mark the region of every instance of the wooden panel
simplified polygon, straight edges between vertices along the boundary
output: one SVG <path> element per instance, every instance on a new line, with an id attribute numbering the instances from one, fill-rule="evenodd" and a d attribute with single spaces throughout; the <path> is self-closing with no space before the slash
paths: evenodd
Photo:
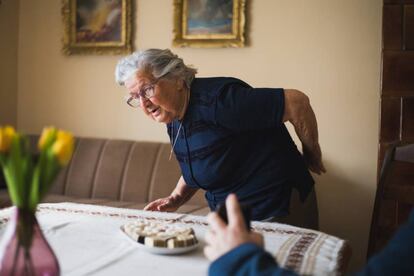
<path id="1" fill-rule="evenodd" d="M 384 3 L 387 4 L 409 4 L 414 3 L 414 0 L 384 0 Z"/>
<path id="2" fill-rule="evenodd" d="M 398 222 L 397 220 L 398 225 L 402 224 L 406 222 L 407 222 L 414 205 L 412 204 L 399 203 L 398 206 Z"/>
<path id="3" fill-rule="evenodd" d="M 387 186 L 414 186 L 414 164 L 407 162 L 393 161 L 392 163 L 392 167 L 389 174 L 390 176 L 388 180 L 387 178 Z"/>
<path id="4" fill-rule="evenodd" d="M 398 147 L 395 152 L 395 160 L 403 162 L 410 162 L 414 164 L 414 143 L 408 143 L 408 144 Z"/>
<path id="5" fill-rule="evenodd" d="M 414 91 L 410 90 L 412 91 L 406 90 L 408 91 L 394 90 L 383 90 L 382 92 L 382 96 L 390 97 L 388 96 L 397 97 L 410 97 L 414 96 Z"/>
<path id="6" fill-rule="evenodd" d="M 405 49 L 409 50 L 413 50 L 414 48 L 414 5 L 409 5 L 404 7 L 404 31 Z"/>
<path id="7" fill-rule="evenodd" d="M 380 215 L 378 219 L 378 224 L 379 226 L 383 226 L 392 227 L 396 225 L 397 221 L 397 203 L 395 200 L 389 199 L 391 200 L 382 200 L 379 212 Z"/>
<path id="8" fill-rule="evenodd" d="M 391 142 L 399 140 L 400 132 L 400 118 L 401 98 L 383 98 L 381 102 L 381 121 L 380 138 L 380 142 Z"/>
<path id="9" fill-rule="evenodd" d="M 414 98 L 405 98 L 404 100 L 403 98 L 402 123 L 402 140 L 405 141 L 410 141 L 414 142 Z M 414 74 L 412 77 L 413 77 L 414 80 Z"/>
<path id="10" fill-rule="evenodd" d="M 385 5 L 383 8 L 383 48 L 388 50 L 393 49 L 402 49 L 402 13 L 403 7 L 398 5 Z"/>
<path id="11" fill-rule="evenodd" d="M 380 172 L 385 152 L 394 141 L 405 143 L 414 141 L 414 50 L 414 29 L 414 0 L 384 0 L 383 17 L 383 37 L 382 68 L 381 115 L 379 139 L 378 173 Z M 368 251 L 368 257 L 385 246 L 399 225 L 405 222 L 414 203 L 414 165 L 406 162 L 391 161 L 385 182 L 381 182 L 377 191 L 371 229 Z"/>
<path id="12" fill-rule="evenodd" d="M 414 187 L 414 164 L 412 163 L 395 161 L 394 172 L 394 183 L 398 183 L 398 185 L 409 186 L 410 186 Z"/>
<path id="13" fill-rule="evenodd" d="M 396 91 L 403 90 L 412 92 L 412 95 L 414 95 L 414 52 L 409 51 L 405 52 L 395 52 L 383 51 L 383 90 Z"/>
<path id="14" fill-rule="evenodd" d="M 378 159 L 378 169 L 377 167 L 378 175 L 377 173 L 378 177 L 382 167 L 382 163 L 384 159 L 386 151 L 389 149 L 390 145 L 391 144 L 385 143 L 380 143 Z"/>
<path id="15" fill-rule="evenodd" d="M 404 186 L 394 186 L 386 189 L 385 190 L 385 194 L 384 199 L 389 200 L 398 200 L 398 204 L 403 204 L 414 205 L 414 187 Z M 380 213 L 381 217 L 385 214 Z M 391 219 L 394 217 L 390 217 Z M 384 203 L 383 201 L 382 204 Z"/>

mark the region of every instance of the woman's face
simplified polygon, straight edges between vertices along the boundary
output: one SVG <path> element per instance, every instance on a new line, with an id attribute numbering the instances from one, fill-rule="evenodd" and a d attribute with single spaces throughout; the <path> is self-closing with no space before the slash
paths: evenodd
<path id="1" fill-rule="evenodd" d="M 140 71 L 132 78 L 125 82 L 125 86 L 128 90 L 130 95 L 136 97 L 141 92 L 153 86 L 153 96 L 149 98 L 140 97 L 140 106 L 141 108 L 147 116 L 156 121 L 162 123 L 169 123 L 178 118 L 182 112 L 185 105 L 186 98 L 183 81 L 176 80 L 172 80 L 165 78 L 161 78 L 157 80 L 149 73 Z"/>

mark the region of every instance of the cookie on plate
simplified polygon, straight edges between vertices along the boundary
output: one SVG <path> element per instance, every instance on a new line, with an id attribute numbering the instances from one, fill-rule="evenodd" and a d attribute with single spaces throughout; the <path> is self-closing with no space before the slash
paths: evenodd
<path id="1" fill-rule="evenodd" d="M 192 246 L 198 243 L 194 230 L 190 227 L 180 226 L 142 219 L 127 223 L 128 224 L 123 225 L 122 230 L 131 238 L 141 244 L 151 247 L 170 248 L 170 249 L 187 247 Z"/>

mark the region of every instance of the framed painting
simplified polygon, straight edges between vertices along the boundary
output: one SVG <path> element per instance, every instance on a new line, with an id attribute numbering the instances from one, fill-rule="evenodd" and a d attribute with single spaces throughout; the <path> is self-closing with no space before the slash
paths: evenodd
<path id="1" fill-rule="evenodd" d="M 173 45 L 180 47 L 245 47 L 245 12 L 246 0 L 174 0 L 174 36 Z"/>
<path id="2" fill-rule="evenodd" d="M 131 27 L 132 23 L 131 6 L 131 0 L 63 0 L 62 12 L 64 28 L 63 45 L 63 52 L 68 55 L 77 54 L 123 54 L 130 53 L 132 49 Z"/>

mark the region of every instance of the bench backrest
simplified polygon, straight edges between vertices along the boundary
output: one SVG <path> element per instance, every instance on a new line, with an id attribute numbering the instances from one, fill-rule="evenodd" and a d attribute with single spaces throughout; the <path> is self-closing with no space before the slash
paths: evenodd
<path id="1" fill-rule="evenodd" d="M 146 202 L 162 197 L 168 196 L 175 187 L 181 174 L 178 163 L 174 157 L 168 161 L 171 147 L 169 143 L 147 142 L 97 138 L 76 138 L 75 150 L 71 161 L 67 167 L 59 174 L 50 193 L 63 195 L 87 198 L 102 198 L 121 201 Z M 203 191 L 200 190 L 188 203 L 203 206 L 207 206 Z M 38 136 L 29 136 L 33 149 L 36 145 Z"/>

